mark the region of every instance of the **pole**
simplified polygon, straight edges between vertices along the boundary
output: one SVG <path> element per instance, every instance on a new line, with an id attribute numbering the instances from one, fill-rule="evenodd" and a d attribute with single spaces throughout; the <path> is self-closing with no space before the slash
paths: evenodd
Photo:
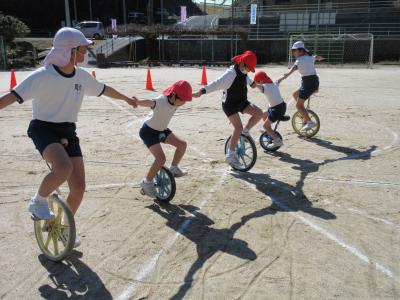
<path id="1" fill-rule="evenodd" d="M 163 28 L 164 22 L 164 15 L 163 0 L 160 1 L 161 13 L 161 31 L 162 29 L 161 38 L 161 60 L 164 60 L 164 32 Z"/>
<path id="2" fill-rule="evenodd" d="M 93 20 L 92 9 L 92 5 L 91 0 L 89 0 L 89 6 L 90 20 Z"/>
<path id="3" fill-rule="evenodd" d="M 126 2 L 127 1 L 123 0 L 123 17 L 125 29 L 126 30 L 127 23 L 127 19 L 126 6 Z"/>
<path id="4" fill-rule="evenodd" d="M 75 24 L 78 20 L 77 11 L 76 0 L 74 0 L 74 14 Z"/>
<path id="5" fill-rule="evenodd" d="M 231 46 L 230 44 L 231 48 L 231 57 L 233 57 L 233 25 L 234 9 L 234 0 L 232 0 L 231 5 Z"/>
<path id="6" fill-rule="evenodd" d="M 65 9 L 66 25 L 67 27 L 71 27 L 70 13 L 69 8 L 69 0 L 64 0 L 65 5 Z"/>
<path id="7" fill-rule="evenodd" d="M 314 54 L 316 54 L 318 46 L 318 41 L 319 27 L 320 11 L 320 6 L 321 0 L 318 0 L 317 10 L 316 21 L 316 32 L 314 44 Z"/>

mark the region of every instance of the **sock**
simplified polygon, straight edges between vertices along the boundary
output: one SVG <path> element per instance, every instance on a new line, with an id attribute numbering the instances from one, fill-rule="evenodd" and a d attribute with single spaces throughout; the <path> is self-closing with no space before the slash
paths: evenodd
<path id="1" fill-rule="evenodd" d="M 176 165 L 171 164 L 171 168 L 174 167 L 179 167 Z"/>
<path id="2" fill-rule="evenodd" d="M 248 128 L 244 128 L 242 132 L 245 133 L 249 133 L 249 129 Z"/>
<path id="3" fill-rule="evenodd" d="M 152 182 L 150 179 L 150 181 L 145 178 L 143 180 L 144 183 L 148 184 Z"/>
<path id="4" fill-rule="evenodd" d="M 38 201 L 39 202 L 44 202 L 48 200 L 46 198 L 41 196 L 40 196 L 37 192 L 33 198 L 34 202 Z"/>

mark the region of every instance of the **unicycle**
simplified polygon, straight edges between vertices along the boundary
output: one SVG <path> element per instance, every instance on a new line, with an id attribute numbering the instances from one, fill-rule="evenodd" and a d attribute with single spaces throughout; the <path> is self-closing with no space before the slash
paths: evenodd
<path id="1" fill-rule="evenodd" d="M 33 215 L 31 217 L 34 222 L 34 230 L 36 239 L 39 247 L 43 254 L 50 260 L 57 262 L 62 260 L 70 254 L 74 246 L 76 235 L 76 230 L 74 217 L 67 203 L 61 198 L 59 189 L 56 189 L 56 193 L 54 193 L 48 197 L 48 204 L 49 208 L 55 215 L 55 220 L 45 220 L 39 219 Z M 62 139 L 61 142 L 65 147 L 68 143 L 67 139 Z M 51 166 L 46 162 L 47 165 L 51 171 Z"/>
<path id="2" fill-rule="evenodd" d="M 156 192 L 156 199 L 160 201 L 166 202 L 170 202 L 173 198 L 175 196 L 176 190 L 176 184 L 175 179 L 173 175 L 170 171 L 170 170 L 165 167 L 162 167 L 157 173 L 153 181 L 154 183 L 155 188 Z M 145 194 L 142 188 L 141 190 L 141 194 L 145 196 Z"/>
<path id="3" fill-rule="evenodd" d="M 259 141 L 262 148 L 268 152 L 273 152 L 277 151 L 280 147 L 281 146 L 274 146 L 276 147 L 270 146 L 272 142 L 273 138 L 265 131 L 260 135 Z M 281 116 L 276 123 L 276 124 L 273 130 L 279 138 L 283 141 L 282 135 L 277 131 L 278 126 L 281 121 L 284 122 L 290 120 L 290 116 Z"/>
<path id="4" fill-rule="evenodd" d="M 253 139 L 249 136 L 241 134 L 241 135 L 235 149 L 236 154 L 238 157 L 241 164 L 241 167 L 230 165 L 233 169 L 244 172 L 249 171 L 254 165 L 256 161 L 257 157 L 257 152 L 255 144 Z M 230 145 L 231 135 L 227 140 L 225 144 L 225 156 L 227 153 Z"/>
<path id="5" fill-rule="evenodd" d="M 315 112 L 310 109 L 310 101 L 311 97 L 306 100 L 308 100 L 306 109 L 310 117 L 311 121 L 313 121 L 316 125 L 316 126 L 309 130 L 304 131 L 302 129 L 305 124 L 303 117 L 298 111 L 293 114 L 292 119 L 292 126 L 294 130 L 298 135 L 309 138 L 312 137 L 317 134 L 320 128 L 320 120 L 318 116 Z"/>

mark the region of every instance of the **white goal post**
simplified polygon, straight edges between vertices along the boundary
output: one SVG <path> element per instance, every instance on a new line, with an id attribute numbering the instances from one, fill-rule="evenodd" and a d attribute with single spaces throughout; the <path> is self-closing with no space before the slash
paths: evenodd
<path id="1" fill-rule="evenodd" d="M 373 64 L 373 52 L 374 38 L 372 33 L 352 34 L 347 33 L 345 34 L 304 34 L 290 35 L 289 45 L 291 46 L 295 41 L 303 41 L 306 47 L 312 54 L 316 54 L 324 57 L 326 62 L 330 64 L 343 64 L 347 63 L 364 64 L 371 68 Z M 289 50 L 289 66 L 292 65 L 293 58 Z"/>

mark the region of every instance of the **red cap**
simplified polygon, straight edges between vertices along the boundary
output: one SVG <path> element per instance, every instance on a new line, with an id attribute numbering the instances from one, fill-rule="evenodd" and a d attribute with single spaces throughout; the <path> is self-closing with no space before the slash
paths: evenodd
<path id="1" fill-rule="evenodd" d="M 232 60 L 235 64 L 239 64 L 242 62 L 246 64 L 250 71 L 254 73 L 255 72 L 255 68 L 257 64 L 257 58 L 255 54 L 251 51 L 248 50 L 243 53 L 232 58 Z"/>
<path id="2" fill-rule="evenodd" d="M 255 72 L 254 81 L 258 82 L 261 81 L 263 83 L 273 83 L 273 82 L 269 76 L 263 71 L 258 71 L 256 74 Z"/>
<path id="3" fill-rule="evenodd" d="M 168 96 L 174 93 L 183 101 L 191 101 L 192 99 L 192 88 L 190 84 L 187 81 L 183 80 L 179 80 L 174 83 L 163 92 L 163 96 Z"/>

